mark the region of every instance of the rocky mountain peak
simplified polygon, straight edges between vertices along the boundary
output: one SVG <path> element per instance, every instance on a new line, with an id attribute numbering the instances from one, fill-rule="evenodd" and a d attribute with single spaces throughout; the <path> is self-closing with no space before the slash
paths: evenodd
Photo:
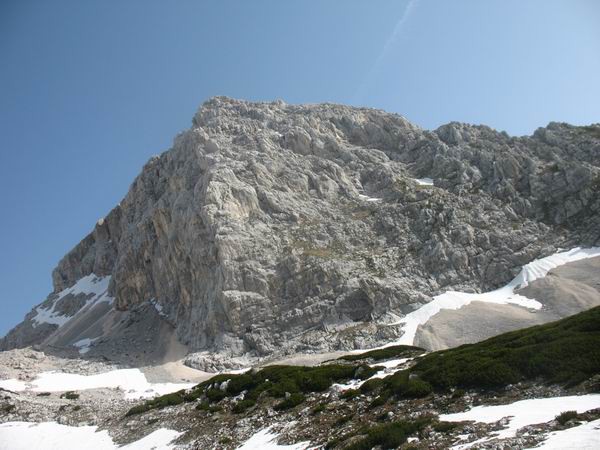
<path id="1" fill-rule="evenodd" d="M 448 289 L 475 291 L 496 287 L 512 278 L 523 264 L 567 246 L 599 244 L 600 128 L 552 124 L 529 137 L 513 137 L 486 127 L 452 122 L 433 131 L 422 130 L 399 115 L 371 109 L 329 104 L 290 105 L 283 102 L 253 103 L 217 96 L 204 103 L 193 118 L 192 127 L 176 136 L 171 149 L 149 160 L 121 203 L 96 224 L 93 231 L 61 260 L 52 274 L 54 291 L 44 304 L 54 309 L 60 294 L 91 274 L 102 279 L 110 277 L 107 294 L 112 300 L 111 324 L 118 315 L 151 308 L 191 351 L 218 350 L 234 356 L 369 347 L 401 335 L 401 328 L 385 325 L 431 300 L 431 296 Z M 56 325 L 32 326 L 35 311 L 0 343 L 3 348 L 47 342 L 57 334 Z M 107 315 L 90 314 L 87 320 L 106 331 Z M 60 341 L 70 343 L 83 335 L 73 327 Z"/>

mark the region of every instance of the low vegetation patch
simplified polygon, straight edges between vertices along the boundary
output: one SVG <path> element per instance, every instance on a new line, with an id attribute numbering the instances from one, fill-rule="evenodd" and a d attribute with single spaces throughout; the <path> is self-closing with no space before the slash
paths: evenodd
<path id="1" fill-rule="evenodd" d="M 215 413 L 221 411 L 222 408 L 216 405 L 212 405 L 207 402 L 200 402 L 195 408 L 196 410 L 209 412 L 211 413 Z"/>
<path id="2" fill-rule="evenodd" d="M 423 357 L 410 369 L 410 373 L 418 374 L 419 378 L 436 390 L 449 390 L 453 388 L 498 388 L 521 381 L 540 379 L 547 383 L 559 383 L 567 386 L 573 386 L 600 372 L 600 306 L 558 321 L 503 334 L 475 344 L 465 345 L 452 349 L 432 353 Z"/>
<path id="3" fill-rule="evenodd" d="M 346 400 L 350 400 L 357 397 L 361 394 L 361 391 L 357 389 L 348 389 L 344 391 L 343 391 L 341 395 L 340 396 L 341 398 Z"/>
<path id="4" fill-rule="evenodd" d="M 418 433 L 431 423 L 431 418 L 422 418 L 412 421 L 401 421 L 367 427 L 361 429 L 329 443 L 326 447 L 329 449 L 341 447 L 345 450 L 370 450 L 375 447 L 376 448 L 389 449 L 396 448 L 406 442 L 411 435 Z M 343 444 L 348 440 L 359 435 L 361 437 L 354 440 L 348 445 Z"/>
<path id="5" fill-rule="evenodd" d="M 373 350 L 358 354 L 345 355 L 337 359 L 354 362 L 352 361 L 370 360 L 375 361 L 380 361 L 395 358 L 412 357 L 425 351 L 425 350 L 419 347 L 404 345 L 397 345 L 375 350 Z"/>
<path id="6" fill-rule="evenodd" d="M 281 402 L 275 405 L 274 408 L 276 410 L 281 411 L 290 409 L 304 402 L 305 396 L 301 393 L 296 392 L 291 394 Z"/>
<path id="7" fill-rule="evenodd" d="M 75 400 L 79 399 L 80 395 L 79 394 L 72 391 L 68 391 L 66 392 L 59 397 L 62 398 L 70 400 Z"/>
<path id="8" fill-rule="evenodd" d="M 449 422 L 441 421 L 439 422 L 434 422 L 433 427 L 434 431 L 443 433 L 447 433 L 453 430 L 459 426 L 459 424 L 454 422 Z"/>
<path id="9" fill-rule="evenodd" d="M 316 415 L 326 410 L 326 405 L 322 403 L 319 404 L 312 408 L 311 413 L 312 415 Z"/>
<path id="10" fill-rule="evenodd" d="M 140 414 L 153 409 L 158 409 L 179 404 L 184 403 L 185 390 L 181 390 L 176 392 L 157 397 L 153 399 L 149 400 L 142 404 L 135 406 L 129 410 L 126 414 L 126 416 L 132 416 L 130 415 Z"/>
<path id="11" fill-rule="evenodd" d="M 380 369 L 366 365 L 328 364 L 314 367 L 276 365 L 265 367 L 257 371 L 251 371 L 241 374 L 220 374 L 196 386 L 188 391 L 180 391 L 155 398 L 132 408 L 128 411 L 127 415 L 139 414 L 151 410 L 193 401 L 201 399 L 209 404 L 215 404 L 228 397 L 235 397 L 244 393 L 243 400 L 237 403 L 234 407 L 236 413 L 244 411 L 258 402 L 261 396 L 284 399 L 275 405 L 275 409 L 282 410 L 292 408 L 302 403 L 305 398 L 305 394 L 325 391 L 330 388 L 333 383 L 347 381 L 351 379 L 368 379 Z"/>
<path id="12" fill-rule="evenodd" d="M 246 399 L 238 401 L 233 407 L 231 412 L 238 413 L 238 414 L 243 412 L 251 408 L 256 405 L 256 401 L 252 399 Z"/>
<path id="13" fill-rule="evenodd" d="M 556 416 L 556 419 L 560 425 L 564 425 L 571 420 L 577 419 L 578 415 L 577 411 L 571 410 L 569 411 L 565 411 Z"/>
<path id="14" fill-rule="evenodd" d="M 16 406 L 13 404 L 6 404 L 1 407 L 1 411 L 5 413 L 10 413 L 15 411 L 16 410 Z"/>

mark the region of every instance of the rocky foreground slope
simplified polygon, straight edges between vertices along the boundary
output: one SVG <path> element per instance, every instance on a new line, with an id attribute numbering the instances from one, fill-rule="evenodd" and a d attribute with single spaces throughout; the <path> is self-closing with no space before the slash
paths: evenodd
<path id="1" fill-rule="evenodd" d="M 43 442 L 42 448 L 78 449 L 83 441 L 95 448 L 115 450 L 118 443 L 132 449 L 156 448 L 190 450 L 341 449 L 346 450 L 401 449 L 530 449 L 542 442 L 543 448 L 597 448 L 600 439 L 600 306 L 560 321 L 500 335 L 480 343 L 428 354 L 416 347 L 396 346 L 364 353 L 357 352 L 313 366 L 272 365 L 253 368 L 244 372 L 219 374 L 199 384 L 144 401 L 127 401 L 128 390 L 76 388 L 76 379 L 59 373 L 62 386 L 48 384 L 49 373 L 24 386 L 17 380 L 0 381 L 0 444 L 12 450 L 34 448 L 33 442 Z M 0 353 L 0 363 L 10 371 L 20 371 L 26 366 L 46 367 L 56 359 L 27 349 Z M 78 362 L 79 370 L 92 374 L 101 369 L 97 363 Z M 56 438 L 57 445 L 48 445 Z"/>
<path id="2" fill-rule="evenodd" d="M 231 356 L 320 351 L 372 347 L 402 335 L 402 326 L 387 326 L 445 290 L 484 291 L 505 284 L 525 263 L 567 247 L 600 245 L 600 125 L 578 127 L 555 122 L 527 137 L 513 137 L 485 126 L 450 123 L 432 131 L 423 130 L 400 116 L 370 109 L 327 104 L 294 106 L 282 102 L 252 103 L 220 97 L 207 101 L 195 115 L 191 128 L 177 136 L 171 149 L 148 161 L 121 203 L 95 225 L 94 230 L 63 258 L 52 273 L 54 292 L 0 342 L 0 350 L 36 345 L 49 349 L 73 349 L 91 356 L 124 357 L 146 362 L 168 353 L 171 341 L 179 341 L 189 351 L 212 350 Z"/>

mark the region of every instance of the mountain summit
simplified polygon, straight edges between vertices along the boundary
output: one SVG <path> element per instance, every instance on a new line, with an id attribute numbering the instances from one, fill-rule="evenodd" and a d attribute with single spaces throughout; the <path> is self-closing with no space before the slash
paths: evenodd
<path id="1" fill-rule="evenodd" d="M 149 160 L 119 205 L 98 221 L 93 231 L 63 258 L 52 273 L 54 291 L 0 342 L 1 350 L 33 345 L 113 358 L 159 359 L 177 344 L 189 352 L 212 351 L 231 357 L 271 355 L 371 347 L 398 339 L 404 332 L 399 320 L 444 291 L 485 292 L 503 285 L 516 276 L 523 265 L 566 248 L 600 245 L 600 125 L 580 127 L 555 122 L 527 137 L 513 137 L 485 126 L 450 123 L 430 132 L 393 113 L 331 104 L 289 105 L 283 102 L 253 103 L 218 96 L 204 103 L 193 119 L 191 128 L 176 137 L 171 149 Z"/>

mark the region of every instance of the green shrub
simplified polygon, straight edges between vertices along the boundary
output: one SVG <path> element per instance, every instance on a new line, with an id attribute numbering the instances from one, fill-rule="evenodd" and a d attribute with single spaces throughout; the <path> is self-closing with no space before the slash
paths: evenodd
<path id="1" fill-rule="evenodd" d="M 361 365 L 355 370 L 354 378 L 361 380 L 366 380 L 370 378 L 385 367 L 380 366 L 376 366 L 372 367 L 367 365 Z"/>
<path id="2" fill-rule="evenodd" d="M 409 422 L 405 421 L 394 422 L 387 424 L 377 425 L 367 429 L 360 431 L 360 434 L 366 434 L 364 438 L 344 448 L 347 450 L 370 450 L 374 447 L 380 446 L 383 449 L 391 449 L 396 448 L 405 443 L 408 437 L 420 431 L 430 423 L 430 419 L 425 418 Z"/>
<path id="3" fill-rule="evenodd" d="M 207 402 L 201 402 L 194 408 L 197 410 L 202 411 L 206 411 L 211 413 L 215 413 L 222 410 L 221 406 L 216 405 L 212 405 Z"/>
<path id="4" fill-rule="evenodd" d="M 374 378 L 366 381 L 359 388 L 362 393 L 367 393 L 372 392 L 380 388 L 384 383 L 382 379 L 380 378 Z"/>
<path id="5" fill-rule="evenodd" d="M 298 377 L 300 388 L 303 392 L 322 392 L 326 390 L 330 387 L 332 383 L 330 379 L 324 374 L 320 373 L 313 374 L 309 374 L 302 376 Z"/>
<path id="6" fill-rule="evenodd" d="M 387 402 L 391 396 L 391 392 L 387 390 L 382 392 L 379 396 L 374 399 L 369 406 L 369 408 L 375 408 L 381 406 L 382 406 L 387 403 Z"/>
<path id="7" fill-rule="evenodd" d="M 164 407 L 177 405 L 183 403 L 184 401 L 185 390 L 181 390 L 176 392 L 157 397 L 153 399 L 149 400 L 142 404 L 137 406 L 132 407 L 126 414 L 126 416 L 143 413 L 152 409 L 164 408 Z"/>
<path id="8" fill-rule="evenodd" d="M 341 416 L 335 421 L 334 426 L 338 427 L 343 425 L 350 421 L 353 417 L 353 414 L 349 414 Z"/>
<path id="9" fill-rule="evenodd" d="M 3 406 L 2 407 L 2 411 L 5 413 L 10 413 L 15 411 L 16 410 L 16 406 L 13 404 L 7 404 Z"/>
<path id="10" fill-rule="evenodd" d="M 354 398 L 360 395 L 361 392 L 359 390 L 355 389 L 347 389 L 342 393 L 340 397 L 343 399 L 349 400 Z"/>
<path id="11" fill-rule="evenodd" d="M 62 398 L 70 400 L 75 400 L 79 399 L 80 395 L 72 391 L 68 391 L 66 392 L 59 397 Z"/>
<path id="12" fill-rule="evenodd" d="M 254 406 L 255 406 L 256 402 L 255 400 L 247 399 L 246 399 L 238 401 L 234 406 L 233 405 L 232 412 L 236 413 L 241 413 Z"/>
<path id="13" fill-rule="evenodd" d="M 556 420 L 558 421 L 560 425 L 565 425 L 568 421 L 579 418 L 578 417 L 578 415 L 577 411 L 572 410 L 568 411 L 565 411 L 556 416 Z"/>
<path id="14" fill-rule="evenodd" d="M 451 398 L 454 399 L 458 399 L 464 397 L 465 393 L 466 392 L 462 389 L 455 389 L 452 394 Z"/>
<path id="15" fill-rule="evenodd" d="M 126 417 L 139 414 L 146 412 L 151 409 L 147 404 L 141 404 L 133 407 L 129 409 L 127 413 L 125 415 Z"/>
<path id="16" fill-rule="evenodd" d="M 314 415 L 318 414 L 326 410 L 326 408 L 325 404 L 321 403 L 317 405 L 311 410 L 311 414 Z"/>
<path id="17" fill-rule="evenodd" d="M 383 379 L 385 386 L 391 390 L 396 395 L 401 398 L 421 398 L 429 395 L 432 391 L 431 385 L 427 382 L 419 378 L 415 378 L 411 376 L 408 370 L 404 370 L 396 373 Z"/>
<path id="18" fill-rule="evenodd" d="M 280 411 L 290 409 L 304 402 L 305 398 L 304 394 L 298 393 L 292 393 L 285 399 L 279 403 L 274 406 L 274 409 Z"/>
<path id="19" fill-rule="evenodd" d="M 454 430 L 458 425 L 458 423 L 441 421 L 442 422 L 436 422 L 433 424 L 433 428 L 436 432 L 447 433 L 450 431 Z"/>
<path id="20" fill-rule="evenodd" d="M 540 379 L 548 383 L 559 383 L 569 386 L 577 384 L 600 372 L 600 306 L 558 321 L 503 334 L 475 344 L 470 344 L 447 350 L 431 353 L 420 359 L 409 372 L 419 374 L 420 378 L 438 390 L 447 390 L 455 388 L 498 388 L 521 381 Z"/>
<path id="21" fill-rule="evenodd" d="M 214 389 L 208 389 L 205 393 L 205 394 L 207 398 L 210 403 L 216 403 L 220 401 L 227 396 L 226 392 L 220 389 L 216 389 L 212 388 Z"/>
<path id="22" fill-rule="evenodd" d="M 410 357 L 416 354 L 424 353 L 424 349 L 419 347 L 404 345 L 397 345 L 375 350 L 373 350 L 358 354 L 345 355 L 337 359 L 353 362 L 354 361 L 367 360 L 380 361 L 388 359 L 406 357 Z"/>
<path id="23" fill-rule="evenodd" d="M 258 378 L 254 376 L 250 373 L 247 372 L 230 379 L 227 385 L 227 393 L 231 396 L 237 396 L 242 392 L 251 390 L 257 387 L 260 382 Z"/>

